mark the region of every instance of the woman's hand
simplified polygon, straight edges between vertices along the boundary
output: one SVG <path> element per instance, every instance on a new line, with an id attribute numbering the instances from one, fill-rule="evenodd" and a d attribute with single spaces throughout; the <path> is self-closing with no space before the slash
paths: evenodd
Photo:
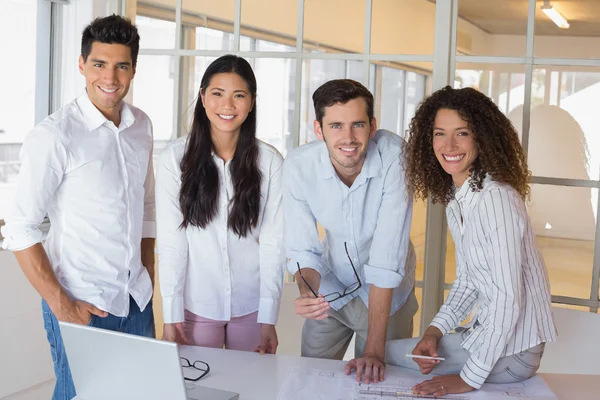
<path id="1" fill-rule="evenodd" d="M 163 329 L 163 333 L 162 340 L 168 341 L 175 342 L 182 345 L 188 345 L 189 343 L 184 332 L 183 323 L 174 323 L 170 324 L 164 324 Z"/>
<path id="2" fill-rule="evenodd" d="M 432 395 L 437 397 L 449 394 L 467 393 L 474 390 L 474 388 L 465 383 L 459 375 L 443 375 L 441 376 L 437 376 L 431 379 L 418 384 L 413 387 L 413 393 L 419 395 Z"/>
<path id="3" fill-rule="evenodd" d="M 274 325 L 265 324 L 261 324 L 260 330 L 261 342 L 259 346 L 254 350 L 262 355 L 266 353 L 271 354 L 275 354 L 278 346 L 278 339 L 275 327 Z"/>
<path id="4" fill-rule="evenodd" d="M 437 328 L 433 326 L 429 326 L 425 332 L 421 340 L 417 344 L 411 353 L 414 355 L 438 357 L 437 349 L 438 343 L 442 336 L 442 332 Z M 413 360 L 419 365 L 420 371 L 424 374 L 429 374 L 440 361 L 436 360 L 414 358 Z"/>

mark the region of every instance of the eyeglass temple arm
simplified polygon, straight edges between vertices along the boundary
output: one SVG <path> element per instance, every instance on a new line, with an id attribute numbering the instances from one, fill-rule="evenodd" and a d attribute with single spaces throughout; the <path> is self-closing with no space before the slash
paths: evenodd
<path id="1" fill-rule="evenodd" d="M 297 262 L 298 272 L 300 276 L 308 288 L 316 298 L 320 297 L 318 295 L 308 283 L 304 277 L 301 272 L 301 268 L 300 267 L 299 262 Z"/>
<path id="2" fill-rule="evenodd" d="M 345 241 L 344 245 L 347 256 L 350 262 L 353 269 L 353 271 L 358 282 L 360 288 L 362 285 L 362 283 L 355 267 L 349 254 L 347 246 L 347 244 Z"/>

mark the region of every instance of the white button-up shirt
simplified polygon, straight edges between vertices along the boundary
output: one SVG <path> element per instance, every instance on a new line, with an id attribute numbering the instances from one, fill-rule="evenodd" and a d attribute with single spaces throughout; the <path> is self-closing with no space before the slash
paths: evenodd
<path id="1" fill-rule="evenodd" d="M 331 162 L 327 148 L 323 141 L 312 142 L 295 149 L 286 158 L 284 166 L 284 188 L 285 246 L 288 259 L 288 271 L 294 275 L 298 270 L 297 263 L 303 268 L 313 268 L 321 274 L 320 294 L 326 295 L 335 292 L 343 293 L 344 289 L 356 283 L 356 278 L 345 250 L 344 242 L 363 285 L 358 291 L 331 303 L 332 308 L 338 310 L 358 295 L 368 307 L 370 284 L 383 288 L 394 288 L 390 313 L 394 313 L 404 304 L 414 287 L 415 279 L 415 253 L 409 238 L 412 212 L 412 197 L 407 192 L 401 158 L 401 137 L 390 132 L 379 129 L 369 143 L 366 158 L 360 173 L 349 188 L 339 178 Z M 318 239 L 317 222 L 326 230 L 323 243 Z"/>
<path id="2" fill-rule="evenodd" d="M 116 316 L 127 316 L 129 312 L 129 294 L 143 310 L 152 297 L 152 287 L 148 272 L 141 262 L 141 238 L 155 238 L 155 209 L 152 158 L 153 143 L 151 122 L 143 112 L 122 102 L 120 127 L 116 126 L 104 117 L 84 94 L 48 117 L 32 130 L 25 139 L 20 155 L 21 164 L 14 203 L 6 218 L 2 233 L 5 238 L 3 248 L 14 251 L 22 250 L 42 241 L 43 237 L 39 227 L 47 212 L 52 224 L 44 245 L 57 280 L 71 298 L 86 301 Z"/>
<path id="3" fill-rule="evenodd" d="M 213 153 L 213 157 L 219 172 L 219 206 L 218 213 L 205 229 L 191 226 L 185 229 L 179 229 L 183 220 L 179 200 L 181 181 L 180 163 L 187 144 L 187 138 L 183 137 L 173 142 L 163 150 L 157 165 L 157 219 L 158 229 L 157 246 L 159 257 L 159 277 L 163 303 L 163 314 L 165 323 L 176 323 L 184 321 L 184 309 L 208 319 L 224 321 L 258 311 L 258 322 L 275 325 L 277 321 L 285 269 L 282 238 L 283 234 L 283 221 L 281 209 L 281 180 L 283 159 L 276 149 L 258 140 L 259 152 L 258 167 L 262 176 L 260 211 L 258 223 L 245 237 L 239 237 L 227 227 L 228 205 L 234 194 L 230 169 L 231 161 L 225 162 Z"/>
<path id="4" fill-rule="evenodd" d="M 445 334 L 458 326 L 477 304 L 477 312 L 471 334 L 461 345 L 472 354 L 460 374 L 465 382 L 475 388 L 479 388 L 484 382 L 500 357 L 513 355 L 542 343 L 556 340 L 557 334 L 551 309 L 551 298 L 547 272 L 541 255 L 536 246 L 535 237 L 525 205 L 518 192 L 508 185 L 496 182 L 486 177 L 481 191 L 472 191 L 468 179 L 458 191 L 446 210 L 449 228 L 455 243 L 457 277 L 445 302 L 431 324 Z"/>

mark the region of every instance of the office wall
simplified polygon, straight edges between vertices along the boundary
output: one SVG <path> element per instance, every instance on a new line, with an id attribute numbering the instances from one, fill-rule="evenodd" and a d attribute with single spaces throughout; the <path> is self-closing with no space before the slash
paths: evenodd
<path id="1" fill-rule="evenodd" d="M 435 4 L 424 0 L 374 0 L 372 10 L 372 25 L 371 52 L 386 54 L 432 54 L 434 45 L 435 19 Z M 567 190 L 538 186 L 534 190 L 531 206 L 532 217 L 537 234 L 568 238 L 587 239 L 593 238 L 595 227 L 593 220 L 597 192 L 575 189 Z M 364 22 L 365 0 L 305 0 L 304 37 L 307 41 L 351 52 L 362 52 L 364 44 Z M 297 0 L 243 0 L 242 5 L 242 25 L 295 38 L 297 27 Z M 525 35 L 491 35 L 460 18 L 457 37 L 458 50 L 466 54 L 494 56 L 525 56 Z M 535 36 L 535 56 L 540 57 L 600 58 L 600 38 Z M 550 119 L 534 118 L 531 125 L 532 130 L 529 156 L 534 174 L 538 171 L 546 172 L 553 162 L 541 148 L 557 149 L 564 145 L 565 132 L 549 121 L 560 118 L 555 111 Z M 229 21 L 233 21 L 234 1 L 183 0 L 184 12 Z M 563 156 L 560 165 L 571 178 L 586 179 L 585 172 L 579 171 L 583 162 L 578 152 L 571 152 L 569 156 Z M 471 64 L 463 67 L 476 70 L 513 70 L 522 74 L 525 67 L 488 64 Z M 596 120 L 582 128 L 590 146 L 590 138 L 597 136 Z M 161 6 L 174 7 L 176 0 L 149 0 L 143 2 Z M 562 202 L 565 197 L 570 198 L 576 197 L 581 206 L 575 211 Z M 411 63 L 411 66 L 431 70 L 431 63 Z M 514 123 L 520 127 L 519 118 L 518 111 L 510 113 Z M 591 115 L 590 111 L 576 107 L 577 113 Z M 544 110 L 536 110 L 535 115 L 542 115 Z M 551 230 L 546 228 L 547 224 L 553 226 Z M 579 145 L 571 141 L 571 147 Z"/>
<path id="2" fill-rule="evenodd" d="M 588 180 L 597 178 L 598 168 L 590 168 L 591 164 L 598 167 L 600 130 L 598 118 L 589 106 L 600 96 L 600 84 L 596 84 L 564 100 L 560 107 L 552 105 L 539 105 L 532 108 L 530 115 L 530 133 L 528 165 L 534 175 Z M 580 187 L 576 188 L 546 185 L 533 185 L 528 208 L 534 231 L 538 235 L 551 237 L 593 241 L 595 236 L 598 190 Z M 520 133 L 522 125 L 522 106 L 509 113 L 509 117 Z"/>
<path id="3" fill-rule="evenodd" d="M 600 37 L 569 37 L 547 36 L 536 36 L 534 40 L 534 54 L 536 57 L 561 58 L 600 58 Z M 499 56 L 525 56 L 526 45 L 525 35 L 488 35 L 491 39 L 491 44 L 493 51 L 485 54 Z"/>
<path id="4" fill-rule="evenodd" d="M 374 0 L 372 11 L 372 36 L 371 49 L 373 53 L 390 54 L 433 54 L 435 19 L 435 4 L 425 0 Z M 351 52 L 362 52 L 364 43 L 364 20 L 365 4 L 364 0 L 329 0 L 325 2 L 317 0 L 305 0 L 304 39 Z M 242 5 L 242 25 L 291 37 L 296 37 L 297 21 L 297 0 L 243 0 Z M 467 54 L 498 56 L 524 56 L 526 43 L 524 35 L 491 35 L 463 19 L 459 19 L 457 42 L 458 49 Z M 536 57 L 600 58 L 600 38 L 535 36 L 535 53 Z M 232 21 L 234 14 L 234 0 L 226 0 L 216 2 L 209 0 L 183 0 L 183 7 L 186 12 L 210 17 L 226 21 Z M 176 0 L 138 0 L 138 2 L 164 7 L 174 8 Z"/>
<path id="5" fill-rule="evenodd" d="M 372 11 L 372 30 L 371 49 L 372 53 L 389 54 L 433 54 L 435 23 L 435 4 L 422 0 L 374 0 Z M 351 52 L 362 52 L 364 47 L 364 22 L 365 4 L 364 0 L 307 0 L 305 4 L 304 27 L 304 39 L 313 42 Z M 297 31 L 297 0 L 243 0 L 242 5 L 242 25 L 295 38 Z M 226 21 L 232 21 L 234 13 L 234 2 L 230 0 L 216 2 L 208 0 L 183 0 L 183 11 Z M 474 50 L 485 49 L 489 44 L 488 35 L 466 21 L 460 28 L 470 36 L 471 46 Z M 175 0 L 147 0 L 142 3 L 174 8 Z"/>
<path id="6" fill-rule="evenodd" d="M 26 279 L 11 252 L 0 251 L 0 398 L 10 395 L 53 378 L 52 362 L 41 315 L 41 305 L 39 296 Z"/>

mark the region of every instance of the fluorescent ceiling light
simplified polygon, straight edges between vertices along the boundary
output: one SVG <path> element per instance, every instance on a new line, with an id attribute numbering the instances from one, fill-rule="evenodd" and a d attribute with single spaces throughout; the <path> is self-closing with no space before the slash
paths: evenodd
<path id="1" fill-rule="evenodd" d="M 541 7 L 542 11 L 560 28 L 567 29 L 570 25 L 568 21 L 555 9 L 547 2 L 543 2 L 545 3 Z"/>

